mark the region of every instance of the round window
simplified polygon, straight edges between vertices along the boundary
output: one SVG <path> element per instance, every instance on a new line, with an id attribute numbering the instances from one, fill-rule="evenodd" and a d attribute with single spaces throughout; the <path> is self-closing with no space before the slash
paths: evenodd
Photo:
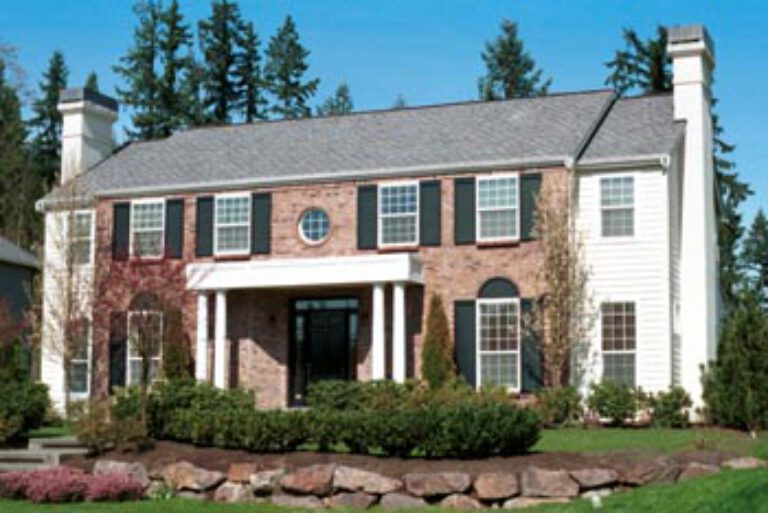
<path id="1" fill-rule="evenodd" d="M 304 212 L 301 217 L 299 223 L 299 230 L 301 235 L 304 240 L 310 243 L 318 243 L 327 238 L 330 228 L 329 216 L 324 210 L 317 208 L 313 208 Z"/>

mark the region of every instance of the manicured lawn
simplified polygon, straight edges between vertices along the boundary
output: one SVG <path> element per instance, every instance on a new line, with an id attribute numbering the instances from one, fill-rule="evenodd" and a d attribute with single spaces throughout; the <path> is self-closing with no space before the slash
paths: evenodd
<path id="1" fill-rule="evenodd" d="M 58 437 L 69 436 L 73 434 L 69 426 L 64 425 L 62 426 L 48 426 L 42 427 L 38 429 L 30 431 L 27 435 L 28 438 L 51 438 Z"/>
<path id="2" fill-rule="evenodd" d="M 654 450 L 664 453 L 669 453 L 693 450 L 707 450 L 729 452 L 741 455 L 749 455 L 768 459 L 768 432 L 761 433 L 757 439 L 752 439 L 745 433 L 727 430 L 702 428 L 681 430 L 663 429 L 596 429 L 568 428 L 570 429 L 543 430 L 540 441 L 534 446 L 533 451 L 553 452 L 602 452 L 622 450 Z"/>
<path id="3" fill-rule="evenodd" d="M 718 475 L 675 485 L 651 486 L 628 492 L 615 494 L 603 500 L 602 508 L 596 510 L 589 501 L 581 500 L 570 504 L 545 507 L 525 511 L 548 513 L 582 513 L 598 511 L 608 513 L 634 512 L 671 513 L 753 513 L 768 512 L 768 470 L 750 471 L 728 471 Z M 0 510 L 4 513 L 240 513 L 281 513 L 289 510 L 265 504 L 248 504 L 232 505 L 210 504 L 177 500 L 166 501 L 101 504 L 37 505 L 21 502 L 0 501 Z M 424 511 L 439 511 L 438 507 Z"/>

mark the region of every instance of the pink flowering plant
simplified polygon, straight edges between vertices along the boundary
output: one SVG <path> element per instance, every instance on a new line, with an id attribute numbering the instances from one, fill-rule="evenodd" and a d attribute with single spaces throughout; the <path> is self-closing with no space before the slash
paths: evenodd
<path id="1" fill-rule="evenodd" d="M 47 469 L 0 474 L 0 498 L 27 500 L 36 503 L 59 503 L 88 501 L 115 501 L 138 500 L 142 498 L 143 488 L 140 482 L 135 478 L 126 474 L 115 472 L 98 475 L 89 475 L 77 469 L 61 466 Z"/>

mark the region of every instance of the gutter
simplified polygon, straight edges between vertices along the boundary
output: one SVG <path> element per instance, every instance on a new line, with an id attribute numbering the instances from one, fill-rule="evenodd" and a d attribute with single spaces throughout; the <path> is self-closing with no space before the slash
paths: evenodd
<path id="1" fill-rule="evenodd" d="M 660 168 L 667 172 L 671 162 L 671 157 L 669 153 L 663 153 L 654 155 L 613 157 L 583 160 L 575 164 L 574 170 L 583 171 L 596 171 L 614 169 L 641 168 Z"/>

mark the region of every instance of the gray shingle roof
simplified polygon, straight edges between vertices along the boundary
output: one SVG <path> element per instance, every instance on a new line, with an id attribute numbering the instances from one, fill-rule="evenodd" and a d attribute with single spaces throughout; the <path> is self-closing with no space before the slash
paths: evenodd
<path id="1" fill-rule="evenodd" d="M 38 263 L 36 257 L 31 253 L 19 247 L 2 237 L 0 237 L 0 262 L 8 263 L 25 267 L 36 268 L 38 267 Z"/>

